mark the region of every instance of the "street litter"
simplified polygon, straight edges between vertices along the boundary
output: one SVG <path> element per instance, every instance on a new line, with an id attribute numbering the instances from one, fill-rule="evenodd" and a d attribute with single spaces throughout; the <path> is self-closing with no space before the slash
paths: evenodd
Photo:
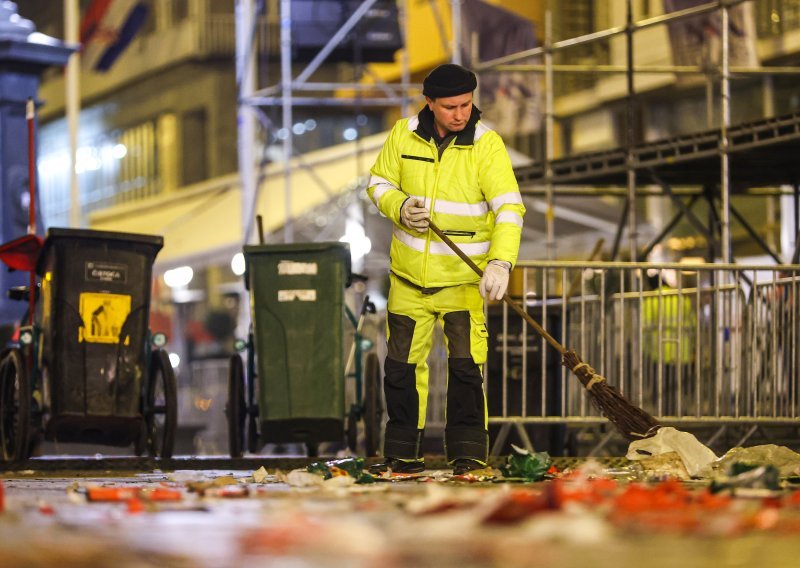
<path id="1" fill-rule="evenodd" d="M 349 458 L 338 459 L 321 462 L 315 462 L 306 467 L 308 472 L 320 475 L 326 480 L 337 477 L 350 477 L 357 483 L 371 483 L 375 482 L 375 478 L 370 474 L 364 471 L 366 461 L 362 458 L 347 457 Z"/>
<path id="2" fill-rule="evenodd" d="M 409 500 L 405 505 L 405 509 L 409 514 L 416 515 L 428 515 L 451 511 L 457 509 L 468 508 L 474 506 L 483 496 L 475 491 L 465 490 L 459 491 L 451 489 L 441 484 L 428 484 L 426 492 L 423 496 Z"/>
<path id="3" fill-rule="evenodd" d="M 725 475 L 716 476 L 708 489 L 713 493 L 718 493 L 727 490 L 738 496 L 744 496 L 743 489 L 767 490 L 767 493 L 759 492 L 756 494 L 761 497 L 778 494 L 780 487 L 780 472 L 776 467 L 770 464 L 765 465 L 743 462 L 733 462 L 729 467 Z"/>
<path id="4" fill-rule="evenodd" d="M 208 489 L 234 485 L 238 485 L 239 481 L 233 476 L 227 475 L 214 478 L 210 480 L 192 481 L 186 482 L 185 484 L 188 490 L 202 495 Z"/>
<path id="5" fill-rule="evenodd" d="M 547 452 L 531 452 L 512 444 L 513 452 L 507 456 L 506 463 L 500 469 L 504 477 L 509 480 L 539 481 L 545 479 L 552 464 L 552 460 Z"/>
<path id="6" fill-rule="evenodd" d="M 266 483 L 275 479 L 274 476 L 270 476 L 264 466 L 261 466 L 258 470 L 254 471 L 252 477 L 254 483 Z"/>
<path id="7" fill-rule="evenodd" d="M 152 488 L 148 487 L 133 487 L 131 486 L 117 487 L 88 486 L 85 488 L 87 500 L 91 502 L 122 502 L 135 499 L 149 501 L 179 501 L 184 497 L 181 491 L 174 489 L 159 487 Z"/>
<path id="8" fill-rule="evenodd" d="M 786 447 L 772 444 L 747 447 L 734 447 L 711 465 L 716 470 L 725 471 L 733 462 L 744 462 L 763 465 L 772 465 L 778 469 L 780 477 L 787 477 L 800 474 L 800 454 Z"/>
<path id="9" fill-rule="evenodd" d="M 717 458 L 716 454 L 706 446 L 699 442 L 693 434 L 681 431 L 671 427 L 662 427 L 652 436 L 644 439 L 631 442 L 626 457 L 630 460 L 641 460 L 671 452 L 677 453 L 690 477 L 699 477 Z"/>
<path id="10" fill-rule="evenodd" d="M 279 482 L 285 483 L 291 487 L 303 488 L 304 487 L 316 487 L 321 486 L 324 482 L 324 478 L 323 476 L 308 472 L 306 469 L 300 469 L 298 468 L 286 474 L 278 470 L 276 473 L 276 477 Z"/>

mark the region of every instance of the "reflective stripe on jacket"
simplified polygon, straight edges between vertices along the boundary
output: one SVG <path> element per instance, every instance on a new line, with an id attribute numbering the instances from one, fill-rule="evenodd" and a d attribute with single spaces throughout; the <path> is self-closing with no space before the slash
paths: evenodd
<path id="1" fill-rule="evenodd" d="M 395 124 L 372 169 L 367 193 L 380 211 L 395 224 L 390 252 L 392 272 L 421 287 L 449 286 L 478 281 L 479 277 L 430 230 L 420 233 L 403 226 L 400 219 L 400 209 L 406 199 L 413 196 L 423 198 L 435 224 L 456 243 L 481 269 L 493 258 L 516 264 L 525 210 L 508 153 L 500 136 L 479 121 L 458 134 L 439 158 L 435 142 L 420 126 L 418 116 L 400 120 Z"/>

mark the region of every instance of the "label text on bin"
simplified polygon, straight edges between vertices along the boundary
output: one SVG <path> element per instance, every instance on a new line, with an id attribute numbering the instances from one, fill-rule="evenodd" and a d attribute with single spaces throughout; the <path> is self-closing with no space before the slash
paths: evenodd
<path id="1" fill-rule="evenodd" d="M 315 289 L 300 289 L 296 290 L 278 290 L 278 302 L 290 302 L 296 300 L 310 302 L 315 302 L 317 298 L 316 291 Z"/>
<path id="2" fill-rule="evenodd" d="M 85 279 L 88 281 L 112 282 L 119 283 L 126 283 L 128 267 L 122 264 L 92 261 L 85 262 Z"/>
<path id="3" fill-rule="evenodd" d="M 318 265 L 314 262 L 302 262 L 283 260 L 278 263 L 278 275 L 317 275 L 318 271 Z"/>

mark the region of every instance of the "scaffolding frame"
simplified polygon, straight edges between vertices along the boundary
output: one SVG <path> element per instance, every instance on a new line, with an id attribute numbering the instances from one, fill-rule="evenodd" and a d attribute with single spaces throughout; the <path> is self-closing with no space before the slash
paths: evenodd
<path id="1" fill-rule="evenodd" d="M 708 76 L 710 85 L 713 74 L 720 77 L 721 124 L 719 145 L 721 210 L 719 215 L 722 261 L 727 264 L 733 261 L 730 225 L 730 131 L 731 126 L 730 105 L 730 83 L 732 75 L 800 75 L 800 67 L 730 67 L 730 53 L 729 20 L 731 7 L 753 0 L 715 0 L 696 6 L 637 21 L 633 20 L 633 1 L 626 0 L 626 24 L 555 42 L 552 37 L 552 0 L 548 0 L 545 23 L 545 38 L 542 46 L 487 61 L 473 64 L 477 73 L 489 71 L 518 71 L 544 73 L 545 77 L 545 153 L 543 165 L 547 213 L 545 217 L 546 227 L 548 260 L 553 260 L 555 248 L 554 209 L 554 175 L 553 168 L 554 120 L 553 76 L 555 72 L 625 74 L 627 86 L 625 112 L 626 132 L 625 141 L 627 182 L 623 212 L 613 248 L 613 257 L 616 257 L 625 222 L 627 222 L 630 259 L 639 258 L 638 245 L 638 224 L 634 203 L 637 198 L 653 195 L 636 188 L 636 170 L 634 156 L 635 102 L 634 75 L 639 74 L 687 74 Z M 679 20 L 716 12 L 721 11 L 721 54 L 719 66 L 715 68 L 671 65 L 647 66 L 634 66 L 633 34 L 637 31 Z M 553 65 L 553 53 L 576 46 L 612 38 L 624 34 L 626 41 L 626 65 Z M 518 61 L 543 55 L 544 64 L 519 64 Z M 739 214 L 734 214 L 750 234 L 755 233 Z M 659 183 L 665 196 L 675 197 L 667 186 Z M 708 115 L 711 116 L 712 97 L 707 96 Z M 613 192 L 598 191 L 595 195 L 612 195 Z M 798 192 L 796 187 L 793 196 L 798 200 Z M 800 234 L 800 227 L 796 226 L 795 232 Z M 776 256 L 766 247 L 772 257 Z M 652 250 L 654 242 L 647 249 Z"/>
<path id="2" fill-rule="evenodd" d="M 554 180 L 554 75 L 560 73 L 625 74 L 627 86 L 625 102 L 625 141 L 627 179 L 623 209 L 614 245 L 615 257 L 626 225 L 630 258 L 638 258 L 638 224 L 635 203 L 638 198 L 656 195 L 672 197 L 677 202 L 686 192 L 661 185 L 661 193 L 638 187 L 634 159 L 635 103 L 634 76 L 641 74 L 705 75 L 712 86 L 714 76 L 719 78 L 719 99 L 707 96 L 708 113 L 716 101 L 721 107 L 719 154 L 720 164 L 719 178 L 721 205 L 718 213 L 722 262 L 732 262 L 730 188 L 730 84 L 732 75 L 755 76 L 800 75 L 800 67 L 787 66 L 761 67 L 730 66 L 729 9 L 752 0 L 713 0 L 697 6 L 635 21 L 632 0 L 626 0 L 626 24 L 558 41 L 553 41 L 552 18 L 552 0 L 546 0 L 544 45 L 487 61 L 479 61 L 477 40 L 471 41 L 472 67 L 477 74 L 494 71 L 520 71 L 544 74 L 545 111 L 544 116 L 545 153 L 543 162 L 546 210 L 546 247 L 548 260 L 555 259 L 555 195 L 570 195 L 569 191 L 556 191 Z M 407 38 L 407 0 L 398 0 L 402 40 L 401 83 L 368 85 L 358 83 L 310 82 L 311 76 L 374 4 L 378 0 L 363 0 L 357 9 L 297 77 L 292 77 L 291 54 L 291 0 L 279 0 L 281 81 L 264 89 L 255 86 L 256 68 L 254 0 L 236 0 L 237 82 L 239 90 L 239 169 L 242 185 L 243 242 L 248 242 L 253 232 L 253 211 L 257 198 L 256 169 L 253 151 L 257 115 L 261 107 L 281 106 L 283 133 L 285 212 L 284 241 L 293 241 L 293 221 L 291 213 L 291 158 L 300 156 L 293 150 L 292 110 L 295 105 L 346 106 L 401 106 L 406 115 L 412 89 L 421 87 L 409 81 Z M 722 23 L 720 63 L 714 66 L 660 65 L 634 65 L 633 34 L 658 25 L 720 11 Z M 575 46 L 606 40 L 622 35 L 626 38 L 626 65 L 577 64 L 554 64 L 552 55 Z M 462 0 L 450 0 L 452 21 L 451 56 L 453 62 L 460 63 Z M 360 93 L 382 91 L 382 97 L 299 96 L 294 93 L 333 91 L 347 89 Z M 448 41 L 435 2 L 431 2 L 443 43 Z M 593 195 L 621 195 L 617 189 L 598 189 Z M 543 64 L 519 63 L 527 58 L 543 57 Z M 796 187 L 793 196 L 799 199 Z M 777 193 L 761 192 L 764 196 Z"/>
<path id="3" fill-rule="evenodd" d="M 421 85 L 410 83 L 408 51 L 406 47 L 408 0 L 398 0 L 398 7 L 402 42 L 401 69 L 401 84 L 378 82 L 374 85 L 350 82 L 311 82 L 311 78 L 332 52 L 375 4 L 378 0 L 362 0 L 358 7 L 297 76 L 293 77 L 291 57 L 292 46 L 291 27 L 291 0 L 279 0 L 281 77 L 279 83 L 262 88 L 256 86 L 257 51 L 253 46 L 255 42 L 255 0 L 236 0 L 236 60 L 238 96 L 237 120 L 238 124 L 239 173 L 242 183 L 243 244 L 249 242 L 253 233 L 254 219 L 253 212 L 257 202 L 257 168 L 253 151 L 256 127 L 262 107 L 282 106 L 281 126 L 283 133 L 285 222 L 283 229 L 284 241 L 288 243 L 294 240 L 291 193 L 292 159 L 301 157 L 300 153 L 294 151 L 292 127 L 294 106 L 400 106 L 405 116 L 411 99 L 410 90 L 421 90 Z M 382 97 L 297 96 L 295 92 L 334 92 L 342 89 L 363 93 L 381 91 Z M 451 0 L 453 28 L 460 29 L 461 0 Z M 458 41 L 452 43 L 452 53 L 457 54 L 461 51 Z M 439 21 L 440 17 L 436 4 L 431 0 L 430 4 Z M 444 35 L 444 27 L 439 25 L 440 32 Z"/>

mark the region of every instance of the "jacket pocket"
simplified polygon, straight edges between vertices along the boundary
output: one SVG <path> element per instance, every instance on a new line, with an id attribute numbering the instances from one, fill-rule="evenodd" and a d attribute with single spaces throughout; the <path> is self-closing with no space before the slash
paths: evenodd
<path id="1" fill-rule="evenodd" d="M 441 230 L 445 235 L 452 236 L 474 237 L 476 233 L 476 231 L 452 230 Z"/>

